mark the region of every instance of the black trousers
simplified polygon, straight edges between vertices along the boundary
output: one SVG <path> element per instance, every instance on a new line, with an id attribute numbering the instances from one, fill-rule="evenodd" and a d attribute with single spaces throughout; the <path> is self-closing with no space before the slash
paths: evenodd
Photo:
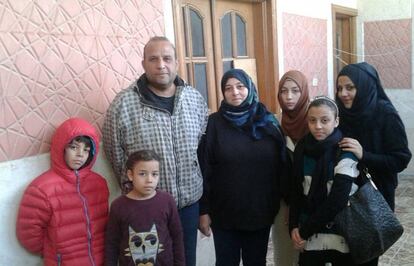
<path id="1" fill-rule="evenodd" d="M 266 259 L 270 230 L 270 226 L 263 229 L 254 231 L 232 230 L 226 230 L 213 227 L 212 229 L 213 233 L 216 256 L 216 266 L 240 266 L 240 259 L 242 259 L 244 266 L 266 266 Z"/>

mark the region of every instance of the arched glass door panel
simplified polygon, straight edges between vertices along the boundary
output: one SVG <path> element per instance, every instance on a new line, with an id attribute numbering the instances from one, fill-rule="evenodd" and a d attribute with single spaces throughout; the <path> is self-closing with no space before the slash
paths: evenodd
<path id="1" fill-rule="evenodd" d="M 230 11 L 223 16 L 220 21 L 221 33 L 223 72 L 225 72 L 233 67 L 233 60 L 237 58 L 244 58 L 248 57 L 247 50 L 246 23 L 244 18 L 241 15 L 234 11 Z"/>

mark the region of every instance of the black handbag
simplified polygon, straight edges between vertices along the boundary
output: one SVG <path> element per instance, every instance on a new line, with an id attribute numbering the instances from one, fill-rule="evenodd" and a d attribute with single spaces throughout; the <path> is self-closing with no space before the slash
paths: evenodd
<path id="1" fill-rule="evenodd" d="M 364 178 L 368 180 L 350 197 L 348 206 L 339 212 L 335 218 L 334 222 L 340 235 L 344 237 L 349 247 L 351 255 L 354 261 L 359 264 L 367 262 L 385 253 L 400 237 L 403 233 L 403 228 L 399 221 L 377 188 L 372 180 L 368 171 L 365 167 L 358 178 Z"/>

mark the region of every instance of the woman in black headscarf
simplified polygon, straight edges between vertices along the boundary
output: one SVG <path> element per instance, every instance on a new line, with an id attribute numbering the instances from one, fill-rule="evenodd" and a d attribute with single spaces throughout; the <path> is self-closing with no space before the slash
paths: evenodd
<path id="1" fill-rule="evenodd" d="M 279 125 L 273 114 L 267 111 L 266 107 L 258 101 L 256 88 L 250 77 L 241 69 L 232 69 L 225 73 L 221 82 L 221 88 L 224 98 L 218 111 L 210 116 L 206 133 L 200 144 L 199 151 L 200 162 L 204 177 L 204 193 L 200 203 L 200 230 L 206 235 L 210 235 L 210 220 L 213 233 L 216 253 L 216 265 L 233 266 L 239 266 L 241 257 L 245 266 L 265 266 L 268 241 L 271 226 L 279 207 L 280 196 L 279 189 L 279 179 L 285 158 L 285 142 Z"/>
<path id="2" fill-rule="evenodd" d="M 373 179 L 378 188 L 392 209 L 394 210 L 395 206 L 395 190 L 398 183 L 397 174 L 406 168 L 411 158 L 411 153 L 408 147 L 408 143 L 404 125 L 398 113 L 386 94 L 381 84 L 379 76 L 374 67 L 367 63 L 363 62 L 361 63 L 348 65 L 343 68 L 338 75 L 336 86 L 337 88 L 336 99 L 339 109 L 340 124 L 339 127 L 345 136 L 340 142 L 340 147 L 345 151 L 353 152 L 359 160 L 361 164 L 368 168 Z M 374 260 L 364 265 L 378 265 L 378 258 Z"/>

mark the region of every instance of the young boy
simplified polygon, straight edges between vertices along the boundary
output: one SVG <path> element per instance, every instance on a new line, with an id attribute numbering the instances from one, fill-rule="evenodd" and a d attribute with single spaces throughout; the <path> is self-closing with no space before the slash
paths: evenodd
<path id="1" fill-rule="evenodd" d="M 93 126 L 86 121 L 79 118 L 70 118 L 58 127 L 52 139 L 50 155 L 51 159 L 51 169 L 34 179 L 25 191 L 18 212 L 16 231 L 18 240 L 28 251 L 39 254 L 43 257 L 44 265 L 66 265 L 85 266 L 90 265 L 99 266 L 104 264 L 104 233 L 108 215 L 108 200 L 109 192 L 105 179 L 91 170 L 96 158 L 98 151 L 99 138 Z"/>
<path id="2" fill-rule="evenodd" d="M 174 200 L 170 194 L 156 189 L 159 179 L 159 166 L 160 158 L 153 150 L 141 150 L 130 155 L 126 163 L 127 174 L 128 178 L 132 183 L 132 189 L 128 194 L 120 196 L 111 205 L 109 220 L 106 232 L 105 251 L 105 266 L 112 266 L 125 266 L 147 265 L 170 266 L 185 266 L 183 236 L 177 208 Z"/>

